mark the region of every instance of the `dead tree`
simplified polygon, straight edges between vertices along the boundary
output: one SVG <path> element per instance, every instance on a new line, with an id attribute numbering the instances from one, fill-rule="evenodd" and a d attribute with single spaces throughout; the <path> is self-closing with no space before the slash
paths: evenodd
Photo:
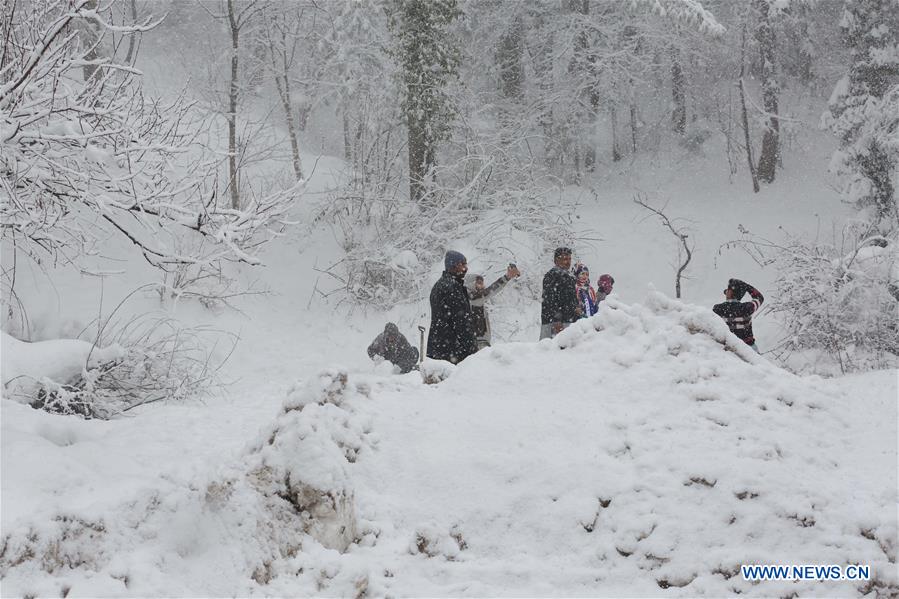
<path id="1" fill-rule="evenodd" d="M 665 206 L 660 209 L 649 205 L 645 197 L 638 193 L 634 198 L 635 203 L 661 219 L 662 223 L 678 241 L 678 256 L 677 269 L 675 277 L 675 288 L 676 298 L 681 299 L 681 282 L 684 277 L 684 273 L 690 263 L 695 245 L 691 245 L 688 241 L 688 236 L 684 228 L 676 226 L 674 221 L 667 216 L 664 212 Z"/>

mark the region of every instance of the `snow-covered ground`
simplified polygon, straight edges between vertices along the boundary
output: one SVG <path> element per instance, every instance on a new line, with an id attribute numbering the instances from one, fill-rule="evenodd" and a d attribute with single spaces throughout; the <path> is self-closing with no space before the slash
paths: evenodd
<path id="1" fill-rule="evenodd" d="M 417 373 L 399 376 L 369 361 L 363 349 L 390 319 L 417 345 L 416 324 L 428 324 L 425 301 L 380 313 L 321 298 L 332 283 L 320 270 L 339 259 L 339 245 L 327 228 L 287 236 L 268 247 L 265 267 L 245 274 L 272 293 L 238 299 L 239 312 L 210 313 L 187 301 L 176 307 L 176 317 L 240 334 L 241 341 L 222 375 L 230 382 L 218 395 L 181 404 L 151 404 L 110 422 L 49 415 L 3 398 L 0 410 L 0 457 L 2 461 L 0 594 L 102 596 L 360 595 L 385 596 L 587 595 L 596 596 L 852 595 L 897 593 L 897 372 L 887 371 L 830 379 L 793 375 L 726 338 L 724 324 L 708 310 L 729 277 L 739 275 L 767 293 L 774 276 L 741 251 L 720 246 L 739 235 L 738 225 L 771 239 L 783 228 L 811 234 L 845 220 L 847 212 L 822 175 L 830 147 L 814 134 L 802 154 L 811 167 L 787 169 L 777 184 L 757 194 L 702 156 L 660 160 L 597 176 L 592 189 L 568 188 L 565 195 L 584 198 L 579 217 L 603 239 L 574 247 L 594 275 L 610 271 L 618 283 L 596 319 L 580 323 L 553 341 L 536 342 L 540 306 L 524 292 L 550 264 L 526 264 L 522 281 L 511 283 L 490 307 L 496 346 L 469 359 L 438 385 L 424 385 Z M 33 310 L 34 339 L 73 337 L 96 317 L 101 296 L 104 316 L 150 275 L 139 256 L 117 265 L 124 275 L 102 278 L 54 271 L 55 294 L 42 273 L 22 267 L 18 290 Z M 698 249 L 681 304 L 649 289 L 672 294 L 674 240 L 630 200 L 637 191 L 690 223 Z M 738 566 L 753 564 L 870 564 L 875 585 L 846 582 L 746 582 Z M 320 159 L 298 217 L 333 184 L 337 161 Z M 459 240 L 473 270 L 497 277 L 505 266 L 469 240 Z M 2 375 L 60 365 L 35 363 L 4 337 Z M 781 325 L 764 313 L 756 323 L 763 352 L 776 340 Z M 158 297 L 136 294 L 121 309 L 127 314 L 159 309 Z"/>
<path id="2" fill-rule="evenodd" d="M 279 393 L 276 385 L 247 388 L 220 402 L 146 409 L 134 417 L 107 423 L 52 416 L 9 401 L 3 401 L 3 595 L 95 596 L 350 595 L 437 596 L 537 595 L 678 596 L 747 594 L 756 596 L 888 594 L 896 592 L 896 376 L 889 371 L 835 380 L 795 377 L 737 343 L 713 314 L 652 293 L 640 305 L 609 300 L 598 315 L 550 341 L 505 344 L 475 355 L 438 385 L 424 385 L 417 373 L 395 377 L 385 365 L 327 370 Z M 846 582 L 746 582 L 739 573 L 740 564 L 869 564 L 875 585 Z M 290 370 L 283 364 L 258 374 L 261 382 Z M 348 533 L 357 541 L 343 554 L 340 537 Z M 320 526 L 296 511 L 318 512 Z"/>

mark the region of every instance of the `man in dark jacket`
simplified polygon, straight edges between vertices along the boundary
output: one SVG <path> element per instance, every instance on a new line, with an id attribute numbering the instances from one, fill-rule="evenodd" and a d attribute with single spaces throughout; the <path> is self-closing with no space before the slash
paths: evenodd
<path id="1" fill-rule="evenodd" d="M 393 323 L 387 323 L 383 332 L 378 335 L 370 345 L 367 350 L 369 357 L 374 359 L 377 355 L 399 367 L 401 373 L 408 373 L 415 367 L 419 357 L 418 349 L 410 345 L 406 338 L 400 333 L 397 326 Z"/>
<path id="2" fill-rule="evenodd" d="M 554 267 L 547 272 L 543 279 L 541 321 L 541 330 L 540 339 L 553 337 L 558 333 L 577 319 L 580 311 L 575 291 L 576 281 L 570 271 L 571 263 L 571 250 L 565 246 L 555 249 L 554 256 Z"/>
<path id="3" fill-rule="evenodd" d="M 753 333 L 751 321 L 753 315 L 763 303 L 764 297 L 756 288 L 738 279 L 731 278 L 724 292 L 726 301 L 715 305 L 712 310 L 724 319 L 730 330 L 734 334 L 758 352 Z M 749 302 L 740 302 L 747 291 L 753 299 Z"/>
<path id="4" fill-rule="evenodd" d="M 464 284 L 464 277 L 467 270 L 467 260 L 460 252 L 448 251 L 445 257 L 445 271 L 433 287 L 430 296 L 430 303 L 432 315 L 427 346 L 427 357 L 458 363 L 477 351 L 476 337 L 473 328 L 469 296 Z"/>

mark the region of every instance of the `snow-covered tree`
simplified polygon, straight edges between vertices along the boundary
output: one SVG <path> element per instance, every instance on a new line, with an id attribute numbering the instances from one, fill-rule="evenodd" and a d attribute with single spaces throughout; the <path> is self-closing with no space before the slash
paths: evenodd
<path id="1" fill-rule="evenodd" d="M 894 363 L 899 353 L 899 328 L 896 317 L 899 294 L 899 236 L 871 235 L 867 223 L 859 222 L 845 228 L 840 238 L 831 243 L 810 242 L 791 236 L 785 244 L 775 246 L 773 265 L 778 273 L 775 283 L 777 291 L 772 295 L 769 309 L 782 315 L 787 333 L 780 343 L 779 349 L 787 355 L 795 351 L 812 350 L 823 352 L 838 364 L 842 372 L 887 367 Z"/>
<path id="2" fill-rule="evenodd" d="M 142 90 L 139 73 L 132 66 L 114 61 L 113 52 L 96 53 L 95 46 L 104 42 L 104 36 L 135 34 L 152 28 L 156 22 L 149 18 L 138 24 L 114 25 L 115 3 L 102 3 L 94 10 L 90 0 L 40 0 L 14 16 L 7 31 L 0 75 L 0 204 L 2 240 L 39 262 L 46 259 L 76 262 L 83 254 L 94 253 L 109 230 L 131 241 L 151 264 L 165 268 L 179 264 L 209 263 L 223 258 L 257 264 L 256 247 L 274 229 L 279 227 L 294 190 L 248 201 L 240 211 L 226 205 L 214 177 L 220 159 L 209 154 L 200 142 L 208 125 L 183 96 L 167 102 L 149 97 Z M 176 241 L 185 234 L 206 238 L 201 251 L 184 254 Z M 98 40 L 79 35 L 78 23 L 90 20 L 102 34 Z M 96 68 L 86 81 L 81 71 L 88 61 Z"/>
<path id="3" fill-rule="evenodd" d="M 895 128 L 899 106 L 897 88 L 899 81 L 899 2 L 895 0 L 855 0 L 846 2 L 841 24 L 845 43 L 850 50 L 850 63 L 848 72 L 837 85 L 829 101 L 830 109 L 824 116 L 823 123 L 840 138 L 841 146 L 832 158 L 831 169 L 839 178 L 842 189 L 847 198 L 866 212 L 873 226 L 885 232 L 899 227 L 896 192 L 899 145 Z"/>
<path id="4" fill-rule="evenodd" d="M 399 65 L 403 88 L 402 108 L 408 132 L 410 199 L 420 203 L 426 196 L 426 177 L 436 163 L 438 144 L 446 138 L 455 111 L 447 92 L 447 85 L 457 76 L 460 58 L 459 45 L 451 27 L 461 16 L 456 0 L 394 0 L 390 14 L 390 24 L 395 40 L 392 53 Z"/>
<path id="5" fill-rule="evenodd" d="M 303 181 L 303 171 L 299 148 L 299 128 L 294 110 L 293 72 L 296 62 L 303 59 L 298 56 L 305 33 L 301 24 L 306 12 L 314 9 L 314 7 L 278 4 L 264 6 L 261 15 L 261 34 L 267 50 L 270 71 L 284 115 L 288 138 L 291 148 L 291 160 L 296 180 Z"/>
<path id="6" fill-rule="evenodd" d="M 758 45 L 760 56 L 760 77 L 762 84 L 762 95 L 765 114 L 765 126 L 758 163 L 757 173 L 760 180 L 769 183 L 774 182 L 779 159 L 779 133 L 778 100 L 780 88 L 777 78 L 777 55 L 775 23 L 777 9 L 770 0 L 756 0 L 754 7 L 757 20 L 754 37 Z"/>

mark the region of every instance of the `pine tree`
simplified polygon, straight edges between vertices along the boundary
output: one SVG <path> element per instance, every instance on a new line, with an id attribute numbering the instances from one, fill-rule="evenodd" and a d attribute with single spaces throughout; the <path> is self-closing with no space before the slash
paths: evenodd
<path id="1" fill-rule="evenodd" d="M 765 113 L 765 128 L 757 171 L 759 180 L 769 183 L 774 182 L 779 156 L 779 128 L 778 107 L 779 85 L 776 79 L 776 39 L 771 3 L 767 0 L 756 0 L 757 24 L 754 37 L 759 46 L 763 102 Z"/>
<path id="2" fill-rule="evenodd" d="M 899 113 L 895 90 L 899 80 L 899 3 L 895 0 L 857 0 L 846 3 L 841 23 L 844 42 L 850 51 L 849 73 L 838 83 L 830 100 L 830 110 L 823 121 L 840 138 L 841 148 L 834 157 L 832 168 L 842 179 L 844 193 L 863 210 L 870 210 L 874 226 L 891 230 L 899 226 L 895 193 L 891 180 L 899 163 L 899 150 L 879 124 L 889 121 L 889 115 Z"/>
<path id="3" fill-rule="evenodd" d="M 402 108 L 408 130 L 408 146 L 410 185 L 410 199 L 419 203 L 425 198 L 425 179 L 436 163 L 437 146 L 447 135 L 455 112 L 447 92 L 447 86 L 457 75 L 461 55 L 458 43 L 450 28 L 461 15 L 456 0 L 396 0 L 390 17 L 390 27 L 395 39 L 393 54 L 399 66 L 403 89 Z"/>

